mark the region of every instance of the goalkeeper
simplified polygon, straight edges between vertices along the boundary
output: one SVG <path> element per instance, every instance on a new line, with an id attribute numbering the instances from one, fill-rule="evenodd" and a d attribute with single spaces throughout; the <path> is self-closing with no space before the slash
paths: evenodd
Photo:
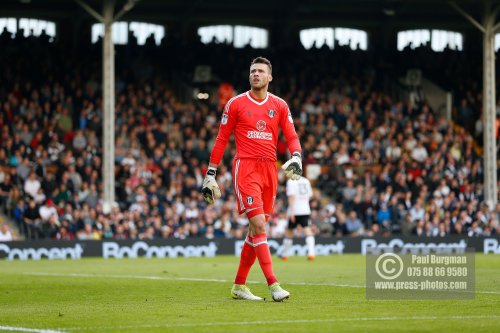
<path id="1" fill-rule="evenodd" d="M 292 157 L 281 167 L 288 178 L 295 180 L 299 179 L 302 173 L 301 148 L 290 111 L 284 100 L 268 92 L 269 83 L 272 79 L 272 66 L 269 60 L 259 56 L 251 62 L 249 73 L 250 90 L 234 97 L 227 103 L 222 115 L 219 131 L 211 154 L 209 167 L 201 189 L 206 201 L 211 204 L 222 196 L 216 181 L 216 170 L 222 158 L 230 135 L 234 131 L 236 146 L 236 154 L 234 158 L 232 172 L 234 189 L 240 214 L 245 213 L 249 220 L 249 229 L 242 249 L 239 266 L 231 293 L 234 299 L 263 300 L 263 298 L 253 295 L 246 285 L 246 279 L 251 268 L 257 258 L 267 281 L 273 301 L 282 301 L 290 297 L 290 293 L 282 288 L 274 274 L 270 252 L 267 242 L 266 223 L 273 212 L 278 181 L 276 163 L 278 127 L 283 131 Z"/>

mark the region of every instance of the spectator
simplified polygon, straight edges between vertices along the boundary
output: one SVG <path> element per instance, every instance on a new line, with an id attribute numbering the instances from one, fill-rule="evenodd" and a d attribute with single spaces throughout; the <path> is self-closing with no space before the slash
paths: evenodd
<path id="1" fill-rule="evenodd" d="M 77 239 L 80 240 L 97 240 L 101 239 L 101 237 L 95 228 L 93 228 L 91 224 L 85 223 L 84 228 L 77 233 Z"/>
<path id="2" fill-rule="evenodd" d="M 29 176 L 26 180 L 24 184 L 24 189 L 25 193 L 26 193 L 34 199 L 37 195 L 39 188 L 40 190 L 41 184 L 39 180 L 38 180 L 35 172 L 30 172 Z"/>
<path id="3" fill-rule="evenodd" d="M 346 221 L 346 228 L 350 235 L 355 236 L 361 236 L 364 230 L 363 224 L 362 224 L 355 211 L 351 211 L 348 216 L 347 220 Z"/>
<path id="4" fill-rule="evenodd" d="M 11 181 L 11 177 L 9 173 L 5 173 L 3 176 L 3 180 L 0 184 L 0 208 L 5 214 L 7 211 L 7 205 L 8 201 L 10 201 L 12 189 L 13 189 L 13 185 Z"/>
<path id="5" fill-rule="evenodd" d="M 417 221 L 421 221 L 424 219 L 425 211 L 423 207 L 422 206 L 421 200 L 417 200 L 416 204 L 411 208 L 409 212 L 410 212 L 411 222 L 413 223 Z"/>
<path id="6" fill-rule="evenodd" d="M 27 239 L 37 239 L 40 237 L 42 221 L 39 211 L 39 208 L 36 203 L 35 199 L 30 199 L 28 205 L 28 206 L 24 212 L 23 218 L 24 226 L 24 233 Z"/>
<path id="7" fill-rule="evenodd" d="M 390 224 L 392 219 L 391 214 L 386 203 L 381 203 L 379 210 L 377 211 L 377 215 L 376 219 L 378 224 L 381 225 L 386 225 Z"/>
<path id="8" fill-rule="evenodd" d="M 2 223 L 1 227 L 0 228 L 0 242 L 4 242 L 11 241 L 15 240 L 15 237 L 10 230 L 9 225 L 6 223 Z"/>
<path id="9" fill-rule="evenodd" d="M 418 141 L 416 145 L 411 151 L 411 157 L 415 160 L 420 163 L 422 163 L 428 158 L 428 154 L 427 150 L 421 141 Z"/>
<path id="10" fill-rule="evenodd" d="M 54 201 L 51 199 L 47 199 L 46 203 L 39 208 L 39 214 L 41 218 L 44 223 L 48 221 L 49 221 L 52 216 L 58 216 L 58 214 L 57 210 L 54 205 Z"/>
<path id="11" fill-rule="evenodd" d="M 82 130 L 77 130 L 75 133 L 72 144 L 76 152 L 81 152 L 86 148 L 87 144 L 87 140 L 85 136 L 84 135 Z"/>

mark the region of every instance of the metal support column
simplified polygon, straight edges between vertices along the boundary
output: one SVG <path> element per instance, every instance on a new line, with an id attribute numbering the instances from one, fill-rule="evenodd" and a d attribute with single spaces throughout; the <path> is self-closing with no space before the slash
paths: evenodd
<path id="1" fill-rule="evenodd" d="M 111 207 L 115 200 L 115 181 L 114 158 L 114 149 L 115 133 L 114 129 L 115 117 L 114 113 L 115 109 L 115 84 L 114 79 L 115 75 L 114 56 L 114 45 L 112 39 L 112 30 L 114 7 L 114 0 L 106 0 L 103 5 L 103 19 L 104 27 L 103 50 L 103 129 L 103 210 L 105 213 L 110 211 Z"/>
<path id="2" fill-rule="evenodd" d="M 484 161 L 484 192 L 485 200 L 490 209 L 494 209 L 498 200 L 497 187 L 497 172 L 496 149 L 495 127 L 496 123 L 496 94 L 495 71 L 495 56 L 494 45 L 495 31 L 494 27 L 495 23 L 495 14 L 491 13 L 490 6 L 486 6 L 484 17 L 484 25 L 485 31 L 483 35 L 483 121 Z"/>
<path id="3" fill-rule="evenodd" d="M 103 66 L 102 70 L 103 104 L 103 137 L 102 141 L 103 147 L 103 163 L 102 168 L 103 190 L 103 211 L 106 213 L 110 211 L 113 203 L 115 202 L 115 168 L 114 164 L 115 156 L 115 79 L 115 63 L 114 44 L 112 40 L 112 24 L 133 8 L 139 0 L 128 0 L 115 17 L 114 14 L 115 0 L 104 0 L 103 5 L 103 14 L 102 16 L 82 0 L 74 0 L 86 11 L 104 25 L 103 49 L 102 60 Z"/>
<path id="4" fill-rule="evenodd" d="M 486 2 L 483 18 L 483 24 L 481 24 L 470 15 L 468 14 L 454 2 L 449 3 L 454 8 L 483 33 L 483 132 L 484 150 L 483 154 L 484 168 L 484 201 L 489 205 L 490 210 L 494 210 L 498 200 L 497 168 L 496 153 L 496 140 L 495 135 L 496 113 L 495 59 L 494 48 L 494 41 L 495 33 L 500 30 L 500 23 L 495 25 L 496 17 L 499 11 L 498 7 L 492 10 L 491 2 Z"/>

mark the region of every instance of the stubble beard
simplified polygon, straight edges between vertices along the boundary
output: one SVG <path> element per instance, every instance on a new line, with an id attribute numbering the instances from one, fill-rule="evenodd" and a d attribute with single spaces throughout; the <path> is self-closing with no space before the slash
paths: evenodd
<path id="1" fill-rule="evenodd" d="M 267 89 L 268 85 L 264 83 L 260 82 L 256 83 L 251 83 L 251 87 L 253 91 L 259 92 L 263 91 L 267 91 Z"/>

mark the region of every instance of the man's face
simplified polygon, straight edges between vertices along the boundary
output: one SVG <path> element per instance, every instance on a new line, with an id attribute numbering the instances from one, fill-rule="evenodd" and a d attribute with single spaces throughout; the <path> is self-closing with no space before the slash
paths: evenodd
<path id="1" fill-rule="evenodd" d="M 266 87 L 272 79 L 272 74 L 271 76 L 269 68 L 266 64 L 259 63 L 251 65 L 250 70 L 249 81 L 252 88 L 259 89 Z"/>

